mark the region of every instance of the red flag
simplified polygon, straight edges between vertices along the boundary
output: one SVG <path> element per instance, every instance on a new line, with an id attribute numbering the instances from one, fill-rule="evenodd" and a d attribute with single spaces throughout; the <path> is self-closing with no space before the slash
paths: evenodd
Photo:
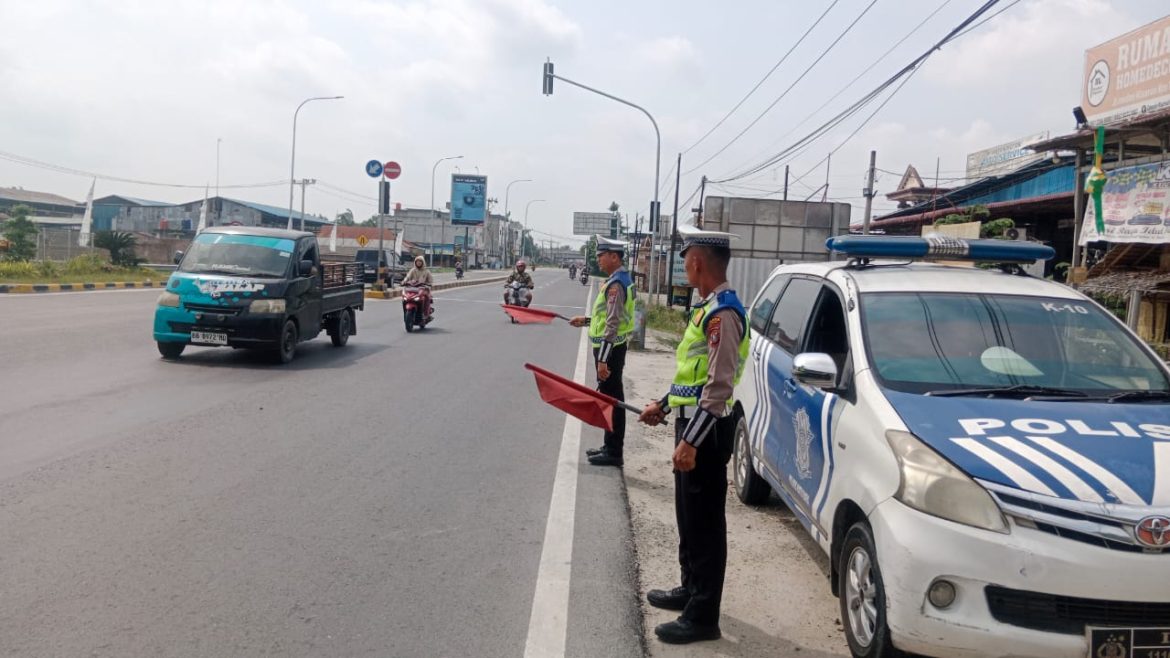
<path id="1" fill-rule="evenodd" d="M 609 431 L 613 430 L 613 407 L 620 403 L 616 399 L 537 366 L 528 363 L 524 366 L 534 373 L 538 390 L 542 400 L 590 425 Z"/>
<path id="2" fill-rule="evenodd" d="M 507 314 L 520 323 L 538 323 L 547 324 L 551 323 L 553 319 L 559 318 L 568 320 L 569 318 L 554 312 L 541 309 L 504 304 L 501 305 Z"/>

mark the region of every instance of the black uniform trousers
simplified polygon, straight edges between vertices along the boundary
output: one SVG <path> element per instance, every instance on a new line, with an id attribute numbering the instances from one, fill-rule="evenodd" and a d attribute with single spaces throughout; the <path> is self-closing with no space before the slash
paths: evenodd
<path id="1" fill-rule="evenodd" d="M 717 420 L 714 428 L 697 449 L 695 468 L 688 472 L 675 471 L 675 508 L 680 540 L 679 547 L 679 560 L 681 568 L 681 584 L 690 592 L 690 599 L 681 617 L 697 624 L 718 625 L 727 558 L 727 539 L 725 506 L 728 483 L 726 468 L 732 454 L 735 425 L 734 415 Z M 675 446 L 680 440 L 690 419 L 677 418 L 675 426 Z"/>
<path id="2" fill-rule="evenodd" d="M 627 348 L 626 344 L 612 346 L 607 364 L 610 372 L 608 379 L 599 383 L 598 391 L 621 401 L 625 401 L 623 379 Z M 607 453 L 620 458 L 623 454 L 626 419 L 626 411 L 620 407 L 615 407 L 613 411 L 613 431 L 606 431 L 604 435 L 604 445 Z M 593 348 L 595 364 L 600 352 L 600 348 Z"/>

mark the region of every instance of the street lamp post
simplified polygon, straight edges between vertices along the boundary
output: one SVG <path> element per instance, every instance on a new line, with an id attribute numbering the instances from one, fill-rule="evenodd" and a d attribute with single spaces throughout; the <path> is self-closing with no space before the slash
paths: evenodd
<path id="1" fill-rule="evenodd" d="M 217 138 L 216 149 L 216 182 L 215 191 L 217 210 L 214 224 L 219 225 L 221 222 L 222 203 L 219 199 L 220 169 L 220 146 L 223 138 Z"/>
<path id="2" fill-rule="evenodd" d="M 544 65 L 543 94 L 551 96 L 553 92 L 553 80 L 555 79 L 592 92 L 639 110 L 649 118 L 654 128 L 656 135 L 656 157 L 653 202 L 651 209 L 651 245 L 650 264 L 651 270 L 648 285 L 649 292 L 653 295 L 657 293 L 657 269 L 655 265 L 656 259 L 656 234 L 659 229 L 660 216 L 659 207 L 659 187 L 661 144 L 661 136 L 656 120 L 646 109 L 629 101 L 555 74 L 552 61 L 547 61 Z"/>
<path id="3" fill-rule="evenodd" d="M 293 208 L 295 177 L 295 153 L 296 131 L 297 118 L 300 110 L 304 105 L 312 101 L 319 100 L 336 100 L 344 98 L 343 96 L 334 96 L 332 97 L 313 97 L 306 99 L 299 104 L 294 114 L 292 137 L 292 153 L 290 161 L 290 180 L 289 197 L 287 229 L 292 231 L 293 225 Z"/>
<path id="4" fill-rule="evenodd" d="M 435 162 L 432 168 L 431 189 L 431 217 L 433 225 L 436 218 L 434 195 L 434 186 L 437 167 L 441 162 L 448 160 L 463 159 L 463 155 L 451 156 L 441 158 Z M 430 256 L 428 266 L 433 266 L 433 260 L 434 250 L 433 241 L 430 247 Z M 439 233 L 442 237 L 442 232 Z"/>
<path id="5" fill-rule="evenodd" d="M 525 246 L 524 235 L 527 235 L 529 231 L 528 226 L 528 212 L 530 207 L 533 203 L 540 202 L 545 202 L 545 199 L 535 199 L 531 200 L 527 203 L 525 213 L 524 234 L 521 239 L 521 250 L 523 254 Z"/>
<path id="6" fill-rule="evenodd" d="M 503 230 L 504 235 L 508 235 L 506 223 L 511 221 L 508 210 L 509 204 L 509 198 L 510 188 L 513 184 L 521 182 L 532 182 L 532 179 L 517 179 L 508 183 L 506 187 L 504 216 L 505 218 L 505 223 Z M 501 258 L 504 259 L 503 248 L 501 240 Z"/>

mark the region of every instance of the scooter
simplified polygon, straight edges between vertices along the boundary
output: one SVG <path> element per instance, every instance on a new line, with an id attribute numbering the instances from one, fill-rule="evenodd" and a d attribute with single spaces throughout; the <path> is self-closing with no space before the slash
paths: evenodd
<path id="1" fill-rule="evenodd" d="M 517 280 L 505 285 L 507 303 L 510 305 L 526 307 L 530 305 L 530 300 L 525 297 L 522 293 L 527 287 Z M 512 323 L 518 323 L 517 319 L 510 317 Z"/>
<path id="2" fill-rule="evenodd" d="M 455 273 L 457 281 L 458 280 L 463 279 L 464 272 L 462 267 L 460 266 L 455 268 Z"/>
<path id="3" fill-rule="evenodd" d="M 428 314 L 431 304 L 431 292 L 429 286 L 408 285 L 403 287 L 402 292 L 403 320 L 407 333 L 411 333 L 417 325 L 420 330 L 425 328 L 434 318 Z"/>
<path id="4" fill-rule="evenodd" d="M 582 269 L 580 276 L 580 280 L 583 286 L 587 286 L 589 281 L 588 270 Z"/>

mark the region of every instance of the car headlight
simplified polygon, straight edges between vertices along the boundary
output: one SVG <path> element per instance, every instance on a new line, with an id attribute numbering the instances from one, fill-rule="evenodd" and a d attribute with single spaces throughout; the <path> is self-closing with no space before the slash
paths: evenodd
<path id="1" fill-rule="evenodd" d="M 157 305 L 163 307 L 169 307 L 176 308 L 180 306 L 180 295 L 168 291 L 163 291 L 157 299 Z"/>
<path id="2" fill-rule="evenodd" d="M 928 514 L 974 527 L 1008 534 L 1009 530 L 1006 520 L 988 491 L 912 434 L 902 431 L 888 430 L 885 435 L 900 466 L 901 482 L 895 498 L 913 508 Z"/>
<path id="3" fill-rule="evenodd" d="M 262 300 L 253 300 L 249 306 L 250 313 L 284 313 L 286 308 L 286 302 L 282 299 L 264 299 Z"/>

